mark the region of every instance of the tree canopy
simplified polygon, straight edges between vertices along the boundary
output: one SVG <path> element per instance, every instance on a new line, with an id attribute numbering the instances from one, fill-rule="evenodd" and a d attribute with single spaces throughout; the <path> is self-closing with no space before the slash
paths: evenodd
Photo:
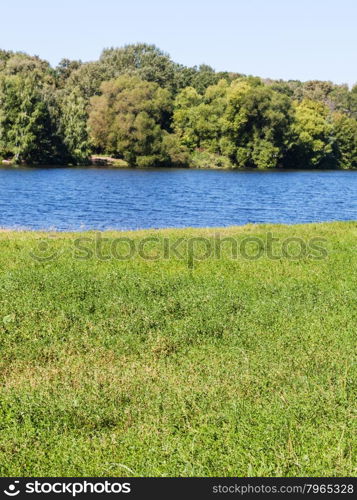
<path id="1" fill-rule="evenodd" d="M 249 76 L 236 72 L 217 72 L 205 63 L 194 67 L 186 67 L 173 61 L 168 54 L 153 45 L 141 43 L 117 48 L 105 48 L 97 61 L 85 62 L 62 59 L 56 68 L 38 57 L 19 52 L 0 50 L 0 158 L 29 164 L 62 163 L 75 165 L 89 163 L 93 154 L 101 154 L 123 159 L 131 166 L 177 166 L 253 168 L 357 168 L 357 84 L 353 88 L 324 81 L 272 80 Z"/>
<path id="2" fill-rule="evenodd" d="M 169 127 L 169 118 L 172 111 L 172 99 L 168 90 L 160 87 L 157 83 L 145 81 L 136 76 L 121 76 L 117 79 L 101 83 L 101 95 L 92 97 L 90 102 L 89 123 L 90 132 L 93 146 L 100 152 L 121 157 L 131 165 L 140 166 L 160 165 L 168 162 L 165 152 L 163 139 Z"/>

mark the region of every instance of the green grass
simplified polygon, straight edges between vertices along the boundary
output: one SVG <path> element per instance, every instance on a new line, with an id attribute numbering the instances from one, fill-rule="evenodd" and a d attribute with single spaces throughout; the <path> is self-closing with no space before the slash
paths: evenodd
<path id="1" fill-rule="evenodd" d="M 136 242 L 149 235 L 160 239 L 151 243 L 152 249 L 168 237 L 172 244 L 177 238 L 206 237 L 212 241 L 217 231 L 240 242 L 247 236 L 259 237 L 264 242 L 268 231 L 279 239 L 273 244 L 278 251 L 284 239 L 293 236 L 308 242 L 311 238 L 322 237 L 328 257 L 320 260 L 310 256 L 250 259 L 230 258 L 227 247 L 220 259 L 211 257 L 204 260 L 174 257 L 147 261 L 138 256 L 130 260 L 88 258 L 84 261 L 74 257 L 73 240 L 78 235 L 4 231 L 0 233 L 0 476 L 27 476 L 346 476 L 356 474 L 356 370 L 355 366 L 357 309 L 357 222 L 289 226 L 253 226 L 215 230 L 171 230 L 124 233 Z M 55 260 L 36 261 L 30 253 L 48 255 L 55 250 L 59 252 Z M 88 232 L 86 245 L 91 246 L 97 235 Z M 111 232 L 102 236 L 112 240 L 124 234 Z M 39 246 L 42 238 L 49 240 L 47 250 Z M 108 252 L 110 240 L 103 245 Z"/>

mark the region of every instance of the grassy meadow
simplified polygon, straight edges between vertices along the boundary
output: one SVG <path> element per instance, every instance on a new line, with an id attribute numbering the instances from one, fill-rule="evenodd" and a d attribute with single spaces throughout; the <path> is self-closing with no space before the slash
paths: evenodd
<path id="1" fill-rule="evenodd" d="M 347 476 L 356 474 L 356 422 L 357 222 L 291 226 L 277 225 L 248 226 L 223 229 L 186 229 L 102 233 L 98 252 L 98 233 L 47 233 L 3 230 L 0 235 L 0 476 Z M 153 238 L 145 243 L 149 259 L 136 254 L 130 259 L 124 257 L 126 245 L 139 243 L 144 238 Z M 232 239 L 223 244 L 221 255 L 207 255 L 207 242 L 213 243 L 218 235 Z M 267 234 L 273 235 L 274 257 L 268 253 Z M 195 253 L 190 255 L 185 245 L 195 237 Z M 166 248 L 172 244 L 174 251 L 157 256 L 158 248 Z M 230 253 L 233 240 L 241 246 L 237 256 Z M 175 243 L 182 238 L 180 255 L 175 254 Z M 289 238 L 289 252 L 282 251 L 285 239 Z M 116 238 L 123 238 L 114 248 Z"/>

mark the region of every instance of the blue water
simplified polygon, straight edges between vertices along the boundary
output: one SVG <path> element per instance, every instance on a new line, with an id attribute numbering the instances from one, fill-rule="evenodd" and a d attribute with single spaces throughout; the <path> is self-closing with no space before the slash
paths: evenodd
<path id="1" fill-rule="evenodd" d="M 15 228 L 70 230 L 97 229 L 135 229 L 140 228 L 226 226 L 250 223 L 299 223 L 357 219 L 357 171 L 234 171 L 166 169 L 135 170 L 131 169 L 77 168 L 6 168 L 0 168 L 0 227 Z"/>

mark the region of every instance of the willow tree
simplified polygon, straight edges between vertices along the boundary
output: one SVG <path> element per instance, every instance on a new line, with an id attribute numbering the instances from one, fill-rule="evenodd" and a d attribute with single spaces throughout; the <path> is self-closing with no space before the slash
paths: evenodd
<path id="1" fill-rule="evenodd" d="M 88 118 L 86 99 L 82 96 L 80 90 L 75 86 L 70 92 L 66 93 L 61 97 L 59 106 L 60 110 L 59 123 L 59 134 L 64 145 L 67 159 L 67 162 L 75 164 L 88 164 L 91 151 L 89 139 L 87 122 Z"/>
<path id="2" fill-rule="evenodd" d="M 43 95 L 39 89 L 36 80 L 30 76 L 19 75 L 0 75 L 0 153 L 4 156 L 10 155 L 15 162 L 42 163 L 50 161 L 53 155 L 52 140 L 52 126 L 50 116 Z"/>
<path id="3" fill-rule="evenodd" d="M 163 164 L 168 160 L 164 144 L 164 138 L 169 127 L 169 120 L 172 109 L 172 101 L 170 92 L 160 87 L 157 83 L 143 81 L 137 77 L 122 76 L 115 80 L 104 82 L 101 86 L 101 95 L 92 97 L 90 104 L 89 123 L 90 136 L 94 147 L 99 151 L 116 156 L 121 157 L 133 166 L 153 166 Z"/>

